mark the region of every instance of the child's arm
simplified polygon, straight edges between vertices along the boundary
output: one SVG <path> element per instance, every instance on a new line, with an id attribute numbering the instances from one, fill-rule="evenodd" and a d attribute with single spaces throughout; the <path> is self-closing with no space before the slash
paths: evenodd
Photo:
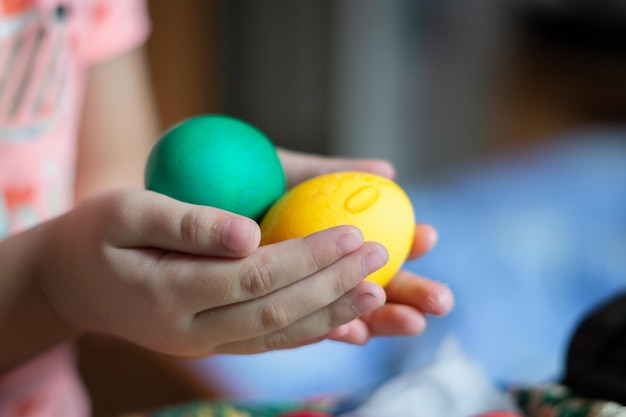
<path id="1" fill-rule="evenodd" d="M 87 331 L 117 336 L 161 352 L 182 356 L 198 356 L 216 353 L 251 353 L 298 346 L 320 340 L 331 330 L 381 306 L 386 298 L 381 288 L 362 279 L 384 264 L 387 252 L 380 245 L 367 241 L 352 227 L 344 226 L 323 231 L 308 237 L 257 248 L 260 238 L 258 226 L 251 220 L 215 208 L 189 205 L 149 191 L 127 189 L 104 193 L 88 199 L 64 215 L 0 242 L 0 328 L 3 338 L 0 348 L 0 373 L 55 345 Z"/>
<path id="2" fill-rule="evenodd" d="M 79 202 L 87 196 L 103 190 L 126 186 L 143 187 L 143 170 L 149 150 L 159 133 L 159 128 L 156 105 L 151 89 L 149 73 L 143 50 L 139 49 L 110 61 L 98 65 L 90 70 L 86 92 L 83 122 L 81 127 L 76 182 L 76 198 Z"/>
<path id="3" fill-rule="evenodd" d="M 75 337 L 77 333 L 63 322 L 55 313 L 47 301 L 45 296 L 35 277 L 40 263 L 36 257 L 39 234 L 37 229 L 32 229 L 25 232 L 0 240 L 0 310 L 0 333 L 2 340 L 0 344 L 0 375 L 7 371 L 65 340 Z"/>
<path id="4" fill-rule="evenodd" d="M 84 118 L 81 126 L 76 183 L 76 199 L 80 200 L 99 191 L 120 186 L 142 186 L 143 167 L 151 144 L 158 133 L 156 110 L 151 92 L 145 56 L 143 50 L 136 50 L 95 67 L 89 71 L 84 104 Z M 35 278 L 38 261 L 35 257 L 42 230 L 50 229 L 47 225 L 0 241 L 0 333 L 3 341 L 0 345 L 0 373 L 77 334 L 76 330 L 66 325 L 50 307 L 38 282 Z"/>
<path id="5" fill-rule="evenodd" d="M 345 225 L 306 237 L 259 248 L 259 227 L 251 220 L 213 208 L 189 205 L 145 190 L 119 190 L 84 199 L 95 192 L 123 185 L 141 186 L 141 174 L 151 141 L 155 136 L 153 113 L 144 106 L 151 98 L 140 76 L 138 55 L 131 54 L 95 69 L 87 93 L 104 94 L 103 98 L 88 98 L 76 199 L 85 201 L 64 215 L 0 242 L 0 335 L 0 374 L 57 344 L 86 332 L 99 332 L 118 336 L 161 352 L 185 356 L 196 356 L 217 353 L 249 353 L 300 346 L 325 338 L 333 329 L 350 322 L 334 338 L 352 343 L 362 343 L 372 334 L 408 333 L 400 326 L 386 327 L 383 319 L 354 320 L 382 306 L 386 296 L 381 287 L 362 280 L 386 262 L 386 249 L 373 242 L 364 242 L 361 233 Z M 394 296 L 396 302 L 406 303 L 414 319 L 435 310 L 426 297 L 407 300 Z M 431 282 L 408 277 L 401 280 L 409 295 L 437 286 Z M 136 87 L 139 95 L 126 95 Z M 391 314 L 398 319 L 407 316 Z"/>

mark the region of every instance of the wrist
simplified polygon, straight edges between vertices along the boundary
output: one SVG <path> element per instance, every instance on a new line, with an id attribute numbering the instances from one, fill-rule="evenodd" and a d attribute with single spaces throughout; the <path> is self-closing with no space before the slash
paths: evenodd
<path id="1" fill-rule="evenodd" d="M 41 256 L 45 239 L 41 237 L 43 225 L 0 241 L 0 263 L 3 267 L 0 273 L 0 330 L 3 335 L 3 341 L 0 345 L 0 374 L 27 361 L 41 353 L 63 342 L 70 340 L 78 336 L 78 332 L 61 319 L 49 302 L 41 285 L 40 278 L 43 273 L 49 273 L 41 260 L 46 258 Z"/>

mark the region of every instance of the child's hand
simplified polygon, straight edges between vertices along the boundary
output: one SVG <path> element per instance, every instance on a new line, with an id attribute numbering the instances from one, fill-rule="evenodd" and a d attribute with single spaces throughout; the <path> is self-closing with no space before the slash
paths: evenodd
<path id="1" fill-rule="evenodd" d="M 402 270 L 386 285 L 387 301 L 385 306 L 370 313 L 365 314 L 359 318 L 331 332 L 327 336 L 332 339 L 356 344 L 363 344 L 370 338 L 376 336 L 409 335 L 422 333 L 427 325 L 426 315 L 430 314 L 439 316 L 447 314 L 454 306 L 454 298 L 448 286 L 416 275 Z M 416 228 L 416 235 L 412 251 L 409 257 L 413 259 L 425 254 L 435 245 L 437 237 L 436 230 L 429 225 L 419 224 Z"/>
<path id="2" fill-rule="evenodd" d="M 393 179 L 395 175 L 395 169 L 389 162 L 378 159 L 352 159 L 333 157 L 326 157 L 298 152 L 282 149 L 278 149 L 278 153 L 286 175 L 288 188 L 290 188 L 299 183 L 307 179 L 317 176 L 333 172 L 347 170 L 351 170 L 367 172 L 381 176 L 389 179 Z"/>
<path id="3" fill-rule="evenodd" d="M 330 332 L 327 337 L 348 343 L 363 344 L 372 336 L 393 335 L 407 335 L 421 333 L 426 327 L 426 314 L 443 315 L 452 310 L 454 303 L 453 295 L 447 286 L 413 274 L 406 271 L 400 271 L 385 288 L 388 303 L 383 307 L 365 315 L 356 320 Z M 378 159 L 361 159 L 331 158 L 311 155 L 280 149 L 279 153 L 290 187 L 311 177 L 335 171 L 356 170 L 373 173 L 393 180 L 395 173 L 393 166 L 386 161 Z M 415 238 L 409 258 L 414 259 L 426 254 L 436 244 L 437 232 L 433 227 L 425 224 L 417 224 Z"/>
<path id="4" fill-rule="evenodd" d="M 217 209 L 186 204 L 152 192 L 139 190 L 121 190 L 89 199 L 67 214 L 41 226 L 39 252 L 33 257 L 43 259 L 36 268 L 39 284 L 53 311 L 66 323 L 83 332 L 103 332 L 121 337 L 157 351 L 182 356 L 197 356 L 215 353 L 250 353 L 296 346 L 321 339 L 331 330 L 381 306 L 386 298 L 381 287 L 362 280 L 386 262 L 387 254 L 383 247 L 375 243 L 363 243 L 363 236 L 354 227 L 342 226 L 309 236 L 259 248 L 260 233 L 257 225 L 251 220 Z"/>

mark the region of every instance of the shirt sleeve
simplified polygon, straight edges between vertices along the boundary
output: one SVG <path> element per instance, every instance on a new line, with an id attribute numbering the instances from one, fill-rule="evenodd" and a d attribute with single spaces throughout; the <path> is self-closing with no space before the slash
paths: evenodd
<path id="1" fill-rule="evenodd" d="M 145 43 L 150 31 L 150 22 L 146 0 L 95 0 L 90 11 L 91 29 L 87 59 L 90 64 L 101 62 L 134 49 Z"/>

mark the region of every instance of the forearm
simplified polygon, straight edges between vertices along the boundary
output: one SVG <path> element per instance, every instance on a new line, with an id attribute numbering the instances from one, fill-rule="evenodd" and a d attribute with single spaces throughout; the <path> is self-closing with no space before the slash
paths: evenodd
<path id="1" fill-rule="evenodd" d="M 2 335 L 0 346 L 0 375 L 50 348 L 64 341 L 72 339 L 78 334 L 58 318 L 46 299 L 39 284 L 38 275 L 45 268 L 36 261 L 40 252 L 41 234 L 50 225 L 44 224 L 35 228 L 0 241 L 0 308 L 0 331 Z"/>

